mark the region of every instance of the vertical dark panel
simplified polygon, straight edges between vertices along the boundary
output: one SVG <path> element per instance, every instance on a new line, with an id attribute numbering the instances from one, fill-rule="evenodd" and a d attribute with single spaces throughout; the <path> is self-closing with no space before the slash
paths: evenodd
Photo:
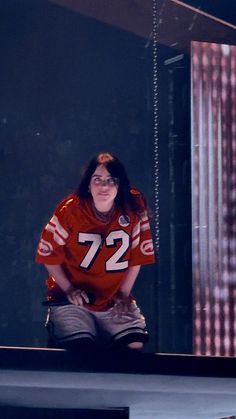
<path id="1" fill-rule="evenodd" d="M 160 81 L 160 204 L 160 249 L 159 272 L 159 307 L 160 321 L 159 350 L 164 352 L 191 353 L 192 349 L 192 284 L 191 261 L 191 182 L 190 149 L 190 75 L 189 58 L 171 50 L 163 49 L 162 55 L 158 54 L 161 62 Z"/>
<path id="2" fill-rule="evenodd" d="M 0 31 L 1 41 L 0 52 L 2 57 L 0 87 L 0 125 L 1 139 L 0 148 L 1 168 L 0 187 L 1 205 L 0 210 L 2 223 L 1 230 L 1 282 L 0 287 L 2 299 L 0 319 L 1 345 L 44 345 L 46 341 L 43 326 L 45 312 L 41 305 L 44 295 L 44 268 L 35 265 L 34 258 L 36 245 L 43 225 L 48 219 L 58 201 L 77 187 L 81 165 L 100 150 L 109 150 L 118 155 L 126 166 L 132 183 L 143 190 L 152 207 L 152 138 L 151 134 L 152 114 L 150 107 L 147 78 L 151 77 L 151 62 L 145 53 L 145 40 L 103 24 L 43 0 L 22 0 L 10 2 L 1 2 L 0 8 L 1 22 Z M 153 285 L 155 280 L 152 268 L 142 271 L 137 289 L 137 297 L 141 299 L 148 318 L 152 319 L 154 306 Z M 142 282 L 146 298 L 142 298 Z"/>

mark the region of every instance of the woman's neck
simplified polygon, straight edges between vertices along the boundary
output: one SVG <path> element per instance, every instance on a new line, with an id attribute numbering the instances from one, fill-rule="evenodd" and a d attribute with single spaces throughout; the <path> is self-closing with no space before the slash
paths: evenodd
<path id="1" fill-rule="evenodd" d="M 104 214 L 104 215 L 110 212 L 113 207 L 112 205 L 110 208 L 105 207 L 101 207 L 95 206 L 96 210 L 99 212 Z"/>
<path id="2" fill-rule="evenodd" d="M 95 217 L 99 220 L 104 222 L 108 222 L 111 220 L 114 210 L 115 207 L 114 203 L 108 209 L 104 207 L 99 206 L 99 209 L 95 204 L 93 201 L 93 210 Z"/>
<path id="3" fill-rule="evenodd" d="M 103 214 L 110 212 L 114 207 L 114 203 L 111 203 L 107 205 L 106 204 L 104 205 L 100 204 L 100 205 L 96 203 L 93 200 L 93 205 L 96 210 L 101 213 L 105 213 Z"/>

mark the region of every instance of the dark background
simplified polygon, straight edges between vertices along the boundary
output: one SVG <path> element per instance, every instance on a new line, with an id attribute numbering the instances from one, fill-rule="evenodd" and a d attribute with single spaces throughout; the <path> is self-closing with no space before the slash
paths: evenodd
<path id="1" fill-rule="evenodd" d="M 60 200 L 75 189 L 79 180 L 81 166 L 97 152 L 107 150 L 116 154 L 126 165 L 132 184 L 143 190 L 153 214 L 156 206 L 154 190 L 153 111 L 153 51 L 150 39 L 135 35 L 44 0 L 1 0 L 0 5 L 0 186 L 1 214 L 0 237 L 1 272 L 0 291 L 1 298 L 0 315 L 0 345 L 27 346 L 45 346 L 47 338 L 43 325 L 46 311 L 40 304 L 45 297 L 44 280 L 46 276 L 44 268 L 35 264 L 34 259 L 40 232 Z M 147 319 L 151 336 L 150 343 L 145 347 L 148 351 L 192 353 L 191 202 L 190 79 L 190 63 L 189 50 L 158 45 L 158 71 L 159 213 L 160 221 L 158 263 L 154 266 L 144 267 L 135 287 L 135 294 Z M 188 3 L 230 21 L 234 22 L 234 11 L 216 1 L 196 1 Z M 156 220 L 154 216 L 152 220 L 153 236 L 157 235 Z M 177 61 L 171 59 L 182 54 Z M 171 30 L 171 25 L 166 30 Z"/>
<path id="2" fill-rule="evenodd" d="M 107 150 L 117 154 L 126 166 L 132 183 L 143 191 L 152 208 L 153 205 L 152 84 L 151 51 L 145 50 L 145 40 L 42 0 L 38 1 L 1 2 L 0 49 L 1 58 L 0 101 L 0 125 L 1 139 L 0 143 L 1 175 L 0 179 L 1 213 L 1 270 L 0 345 L 46 346 L 46 336 L 43 325 L 46 310 L 40 305 L 45 296 L 44 281 L 46 274 L 44 268 L 35 264 L 34 260 L 36 247 L 42 227 L 47 222 L 59 200 L 75 189 L 79 180 L 81 166 L 97 152 Z M 156 302 L 156 267 L 151 266 L 143 269 L 137 285 L 137 298 L 146 315 L 152 337 L 149 347 L 153 351 L 157 345 L 156 332 L 157 311 Z"/>
<path id="3" fill-rule="evenodd" d="M 234 1 L 230 0 L 223 0 L 225 1 L 219 0 L 183 0 L 184 2 L 185 3 L 191 6 L 198 8 L 203 11 L 235 25 L 236 21 L 236 9 Z"/>

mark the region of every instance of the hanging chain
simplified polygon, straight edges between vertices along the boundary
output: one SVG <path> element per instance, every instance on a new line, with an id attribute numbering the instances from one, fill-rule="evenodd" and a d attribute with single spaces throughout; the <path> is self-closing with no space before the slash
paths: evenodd
<path id="1" fill-rule="evenodd" d="M 155 248 L 158 253 L 159 247 L 159 151 L 158 118 L 158 50 L 158 38 L 157 33 L 158 19 L 157 0 L 153 0 L 153 54 L 153 116 L 154 120 L 153 130 L 154 140 L 153 144 L 154 148 L 154 185 L 155 213 Z"/>

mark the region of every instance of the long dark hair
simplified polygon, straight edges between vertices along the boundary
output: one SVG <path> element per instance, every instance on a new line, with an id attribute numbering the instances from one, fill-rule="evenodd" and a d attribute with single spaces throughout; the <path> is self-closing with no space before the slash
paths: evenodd
<path id="1" fill-rule="evenodd" d="M 124 166 L 117 157 L 107 152 L 103 152 L 92 158 L 84 170 L 82 176 L 80 183 L 77 189 L 76 194 L 80 199 L 85 201 L 91 198 L 91 195 L 89 191 L 89 186 L 92 176 L 96 169 L 98 165 L 104 165 L 111 176 L 118 179 L 118 192 L 115 201 L 116 206 L 123 211 L 131 210 L 139 215 L 142 211 L 143 213 L 144 205 L 145 204 L 141 204 L 140 199 L 137 199 L 137 195 L 141 195 L 138 193 L 132 193 L 129 180 Z"/>

